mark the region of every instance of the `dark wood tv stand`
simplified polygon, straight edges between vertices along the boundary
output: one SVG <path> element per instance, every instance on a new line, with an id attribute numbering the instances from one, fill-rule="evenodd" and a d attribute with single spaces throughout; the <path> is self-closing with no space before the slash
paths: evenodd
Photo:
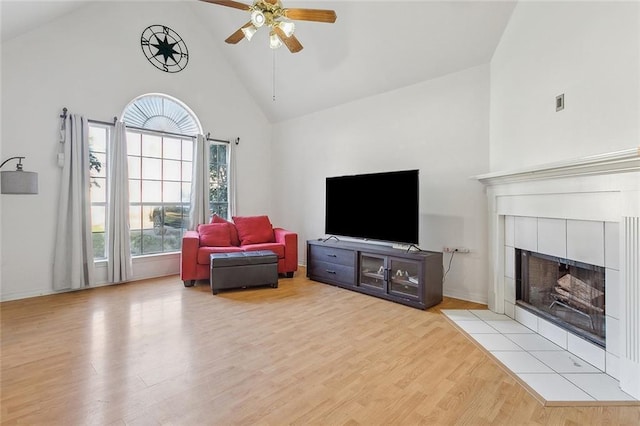
<path id="1" fill-rule="evenodd" d="M 328 240 L 308 240 L 307 245 L 307 277 L 315 281 L 333 285 L 414 307 L 420 309 L 425 309 L 442 302 L 442 284 L 443 272 L 442 253 L 427 251 L 409 251 L 376 244 Z"/>

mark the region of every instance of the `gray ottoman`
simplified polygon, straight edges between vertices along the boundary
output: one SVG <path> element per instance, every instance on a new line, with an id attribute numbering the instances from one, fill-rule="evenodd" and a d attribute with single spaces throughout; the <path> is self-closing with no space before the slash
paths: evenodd
<path id="1" fill-rule="evenodd" d="M 214 253 L 210 255 L 210 283 L 213 295 L 218 294 L 220 289 L 240 288 L 269 285 L 274 288 L 278 288 L 277 255 L 271 251 L 265 250 L 261 251 L 220 253 Z"/>

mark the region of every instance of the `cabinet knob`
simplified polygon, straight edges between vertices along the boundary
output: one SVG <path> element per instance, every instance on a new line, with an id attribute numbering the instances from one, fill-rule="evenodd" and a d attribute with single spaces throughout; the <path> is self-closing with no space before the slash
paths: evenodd
<path id="1" fill-rule="evenodd" d="M 328 254 L 327 256 L 330 257 L 335 258 L 338 256 L 334 254 Z"/>
<path id="2" fill-rule="evenodd" d="M 326 270 L 324 271 L 330 274 L 336 274 L 336 271 L 330 270 Z"/>

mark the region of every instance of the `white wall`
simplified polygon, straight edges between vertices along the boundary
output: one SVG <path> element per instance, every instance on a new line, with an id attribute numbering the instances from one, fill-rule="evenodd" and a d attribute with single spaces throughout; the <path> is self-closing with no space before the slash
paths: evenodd
<path id="1" fill-rule="evenodd" d="M 1 150 L 3 158 L 16 155 L 26 156 L 25 168 L 39 173 L 40 194 L 33 196 L 2 195 L 1 214 L 1 300 L 52 293 L 51 277 L 60 171 L 57 164 L 59 114 L 65 105 L 71 112 L 85 114 L 88 118 L 109 121 L 114 116 L 120 116 L 124 107 L 136 96 L 151 92 L 162 92 L 178 98 L 187 104 L 199 118 L 205 130 L 218 138 L 241 137 L 241 143 L 238 147 L 238 214 L 268 213 L 271 183 L 260 176 L 270 175 L 270 125 L 219 53 L 214 42 L 194 17 L 189 6 L 181 2 L 96 2 L 82 7 L 75 12 L 2 44 L 2 139 Z M 174 74 L 164 73 L 148 63 L 140 48 L 140 34 L 151 24 L 164 24 L 178 32 L 187 43 L 190 59 L 184 71 Z M 147 259 L 133 265 L 136 278 L 178 272 L 177 256 L 164 256 L 152 262 Z"/>
<path id="2" fill-rule="evenodd" d="M 545 2 L 521 1 L 517 5 L 491 62 L 491 171 L 501 171 L 637 147 L 640 135 L 640 3 L 636 1 L 576 2 Z M 555 96 L 565 93 L 565 110 L 555 112 Z"/>
<path id="3" fill-rule="evenodd" d="M 275 224 L 285 224 L 299 233 L 300 260 L 306 260 L 306 240 L 324 236 L 324 189 L 326 176 L 410 169 L 420 169 L 420 248 L 441 251 L 444 245 L 467 246 L 473 251 L 469 254 L 456 256 L 444 287 L 445 295 L 466 299 L 487 302 L 487 282 L 478 278 L 486 276 L 487 257 L 486 248 L 486 201 L 481 184 L 469 177 L 488 171 L 489 69 L 488 64 L 377 96 L 361 100 L 275 125 L 273 136 L 273 168 L 274 195 L 272 207 Z M 380 218 L 380 226 L 393 226 L 393 194 L 387 202 L 371 205 L 371 214 Z"/>

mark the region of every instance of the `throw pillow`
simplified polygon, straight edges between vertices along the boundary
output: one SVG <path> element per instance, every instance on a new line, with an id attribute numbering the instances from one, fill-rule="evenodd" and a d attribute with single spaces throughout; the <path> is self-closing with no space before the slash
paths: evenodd
<path id="1" fill-rule="evenodd" d="M 253 216 L 251 217 L 233 217 L 234 222 L 238 231 L 238 235 L 242 245 L 266 243 L 275 242 L 273 228 L 269 220 L 268 216 Z"/>
<path id="2" fill-rule="evenodd" d="M 198 229 L 200 241 L 200 246 L 217 247 L 226 247 L 231 246 L 230 234 L 229 229 L 229 225 L 225 223 L 214 223 L 212 224 L 207 224 L 199 225 Z"/>
<path id="3" fill-rule="evenodd" d="M 227 220 L 221 217 L 216 214 L 214 214 L 211 219 L 211 223 L 225 223 L 229 225 L 228 227 L 230 235 L 231 245 L 236 246 L 240 246 L 240 241 L 236 227 L 234 223 Z"/>

